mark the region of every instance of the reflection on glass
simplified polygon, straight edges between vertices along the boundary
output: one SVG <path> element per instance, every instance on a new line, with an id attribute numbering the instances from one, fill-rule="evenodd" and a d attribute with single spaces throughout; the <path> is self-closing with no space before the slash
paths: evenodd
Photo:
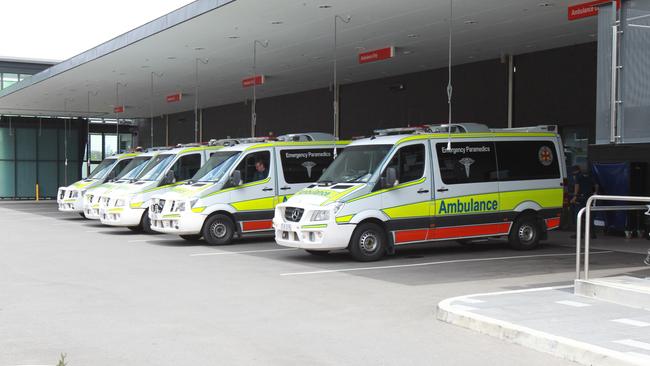
<path id="1" fill-rule="evenodd" d="M 116 180 L 127 180 L 136 179 L 143 170 L 147 165 L 147 163 L 151 160 L 152 156 L 139 156 L 132 159 L 126 167 L 122 171 L 117 177 Z"/>
<path id="2" fill-rule="evenodd" d="M 366 145 L 364 146 L 355 146 L 347 147 L 339 157 L 327 168 L 318 182 L 325 183 L 362 182 L 367 182 L 394 145 Z"/>
<path id="3" fill-rule="evenodd" d="M 237 159 L 241 152 L 231 151 L 233 152 L 216 152 L 211 157 L 197 172 L 191 180 L 191 181 L 210 182 L 218 182 L 229 168 Z"/>
<path id="4" fill-rule="evenodd" d="M 10 73 L 3 73 L 2 76 L 2 89 L 6 88 L 15 83 L 18 82 L 18 74 Z"/>
<path id="5" fill-rule="evenodd" d="M 91 134 L 90 139 L 90 155 L 91 161 L 100 161 L 103 159 L 102 152 L 102 138 L 101 134 Z"/>
<path id="6" fill-rule="evenodd" d="M 117 162 L 117 159 L 106 159 L 100 163 L 91 173 L 87 178 L 88 179 L 101 179 L 105 177 L 112 169 L 113 165 Z"/>
<path id="7" fill-rule="evenodd" d="M 116 135 L 112 135 L 106 134 L 104 136 L 104 151 L 105 155 L 103 156 L 111 156 L 117 153 L 117 139 Z"/>
<path id="8" fill-rule="evenodd" d="M 142 172 L 138 179 L 148 181 L 154 181 L 158 180 L 163 173 L 172 162 L 176 156 L 173 154 L 162 154 L 153 158 L 150 162 Z"/>

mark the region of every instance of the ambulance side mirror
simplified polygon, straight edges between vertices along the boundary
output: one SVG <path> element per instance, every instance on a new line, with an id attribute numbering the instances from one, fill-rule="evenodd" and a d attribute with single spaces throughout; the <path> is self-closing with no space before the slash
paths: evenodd
<path id="1" fill-rule="evenodd" d="M 231 175 L 230 180 L 230 185 L 235 187 L 240 185 L 242 180 L 241 175 L 241 171 L 239 170 L 234 170 Z"/>
<path id="2" fill-rule="evenodd" d="M 175 178 L 175 174 L 173 170 L 168 170 L 170 171 L 167 171 L 161 183 L 161 185 L 166 185 L 174 183 Z"/>
<path id="3" fill-rule="evenodd" d="M 384 178 L 383 176 L 382 179 L 382 188 L 390 188 L 394 187 L 397 180 L 397 176 L 396 169 L 391 167 L 390 167 L 386 169 Z"/>

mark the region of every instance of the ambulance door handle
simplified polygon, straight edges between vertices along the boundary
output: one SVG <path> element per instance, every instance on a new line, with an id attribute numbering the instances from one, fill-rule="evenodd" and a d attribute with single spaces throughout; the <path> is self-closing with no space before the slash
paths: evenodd
<path id="1" fill-rule="evenodd" d="M 440 188 L 436 190 L 439 192 L 445 192 L 449 190 L 449 189 L 442 187 L 444 188 Z"/>
<path id="2" fill-rule="evenodd" d="M 288 190 L 292 188 L 289 186 L 283 186 L 285 187 L 281 187 L 280 190 Z"/>
<path id="3" fill-rule="evenodd" d="M 261 190 L 266 191 L 271 191 L 274 189 L 270 187 L 265 187 Z"/>
<path id="4" fill-rule="evenodd" d="M 429 190 L 425 189 L 420 189 L 416 192 L 421 194 L 425 193 L 429 193 Z"/>

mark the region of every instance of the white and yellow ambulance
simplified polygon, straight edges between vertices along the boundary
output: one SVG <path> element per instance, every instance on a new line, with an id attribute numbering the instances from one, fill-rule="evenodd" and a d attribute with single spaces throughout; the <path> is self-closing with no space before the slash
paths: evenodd
<path id="1" fill-rule="evenodd" d="M 561 140 L 553 126 L 540 126 L 532 128 L 492 130 L 480 133 L 445 133 L 378 136 L 355 141 L 339 156 L 318 181 L 277 206 L 273 222 L 277 244 L 289 247 L 302 248 L 314 254 L 347 248 L 354 258 L 361 261 L 377 260 L 397 247 L 414 243 L 451 239 L 465 242 L 471 239 L 489 237 L 508 237 L 510 245 L 517 249 L 531 249 L 546 237 L 546 231 L 559 227 L 563 198 L 563 187 L 566 170 Z"/>
<path id="2" fill-rule="evenodd" d="M 100 185 L 115 178 L 139 153 L 124 153 L 105 158 L 91 173 L 89 176 L 66 187 L 61 187 L 58 189 L 57 196 L 58 210 L 64 212 L 74 212 L 84 216 L 83 199 L 85 192 L 89 189 Z"/>
<path id="3" fill-rule="evenodd" d="M 146 167 L 153 157 L 157 155 L 158 151 L 149 151 L 140 154 L 132 159 L 117 176 L 116 178 L 105 183 L 87 189 L 83 197 L 83 210 L 84 214 L 87 219 L 98 220 L 100 219 L 99 212 L 99 198 L 114 187 L 131 182 L 137 181 L 140 174 Z"/>
<path id="4" fill-rule="evenodd" d="M 101 195 L 99 199 L 99 214 L 101 222 L 106 225 L 127 227 L 133 231 L 142 230 L 151 234 L 148 212 L 151 197 L 164 192 L 192 177 L 209 158 L 213 153 L 222 148 L 222 146 L 209 146 L 188 145 L 164 151 L 159 151 L 139 174 L 137 180 L 118 185 Z"/>
<path id="5" fill-rule="evenodd" d="M 303 188 L 317 181 L 321 174 L 334 160 L 335 155 L 349 142 L 343 141 L 313 141 L 325 137 L 310 134 L 311 141 L 293 134 L 289 139 L 306 142 L 290 142 L 284 141 L 249 143 L 243 143 L 225 148 L 215 153 L 188 183 L 176 187 L 163 194 L 156 194 L 152 200 L 149 215 L 152 229 L 159 232 L 176 234 L 188 240 L 196 240 L 202 237 L 210 244 L 216 245 L 230 243 L 233 238 L 251 235 L 273 235 L 272 220 L 275 206 Z"/>

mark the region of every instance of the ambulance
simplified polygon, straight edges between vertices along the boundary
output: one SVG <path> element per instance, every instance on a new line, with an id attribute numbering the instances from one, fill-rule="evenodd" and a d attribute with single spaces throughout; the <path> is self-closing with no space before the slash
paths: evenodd
<path id="1" fill-rule="evenodd" d="M 149 221 L 148 211 L 151 197 L 165 192 L 175 186 L 183 184 L 185 180 L 190 179 L 210 157 L 214 153 L 224 146 L 210 146 L 190 144 L 164 151 L 160 151 L 151 160 L 134 181 L 118 185 L 101 195 L 99 199 L 99 214 L 101 223 L 106 225 L 126 227 L 134 231 L 144 231 L 148 233 L 152 233 Z"/>
<path id="2" fill-rule="evenodd" d="M 127 153 L 125 154 L 120 154 L 105 158 L 91 173 L 89 176 L 66 187 L 59 187 L 57 194 L 58 211 L 79 213 L 84 218 L 83 197 L 85 192 L 89 189 L 100 185 L 115 178 L 139 153 Z"/>
<path id="3" fill-rule="evenodd" d="M 131 160 L 115 179 L 91 188 L 87 190 L 83 196 L 83 211 L 86 218 L 93 220 L 99 220 L 99 198 L 114 187 L 136 181 L 140 174 L 146 167 L 154 156 L 158 155 L 157 151 L 148 151 L 147 152 L 140 154 Z"/>
<path id="4" fill-rule="evenodd" d="M 240 144 L 227 147 L 215 153 L 205 166 L 201 168 L 191 180 L 164 193 L 157 193 L 151 201 L 149 212 L 151 227 L 154 231 L 178 235 L 187 240 L 197 240 L 202 237 L 211 245 L 229 244 L 236 237 L 267 235 L 273 237 L 272 220 L 275 206 L 307 186 L 314 183 L 348 143 L 344 141 L 335 141 L 332 135 L 310 135 L 311 140 L 295 135 L 290 136 L 287 141 L 272 141 Z M 331 141 L 315 141 L 326 138 Z"/>
<path id="5" fill-rule="evenodd" d="M 486 132 L 448 133 L 422 133 L 376 136 L 352 142 L 318 180 L 276 207 L 273 222 L 276 242 L 282 246 L 305 249 L 312 254 L 323 254 L 333 250 L 347 249 L 353 258 L 360 261 L 374 261 L 402 246 L 418 243 L 442 240 L 456 240 L 466 244 L 477 238 L 506 237 L 513 248 L 522 250 L 535 248 L 541 239 L 545 239 L 548 231 L 559 227 L 564 195 L 565 165 L 562 143 L 555 126 L 539 126 L 530 128 L 490 130 Z"/>

